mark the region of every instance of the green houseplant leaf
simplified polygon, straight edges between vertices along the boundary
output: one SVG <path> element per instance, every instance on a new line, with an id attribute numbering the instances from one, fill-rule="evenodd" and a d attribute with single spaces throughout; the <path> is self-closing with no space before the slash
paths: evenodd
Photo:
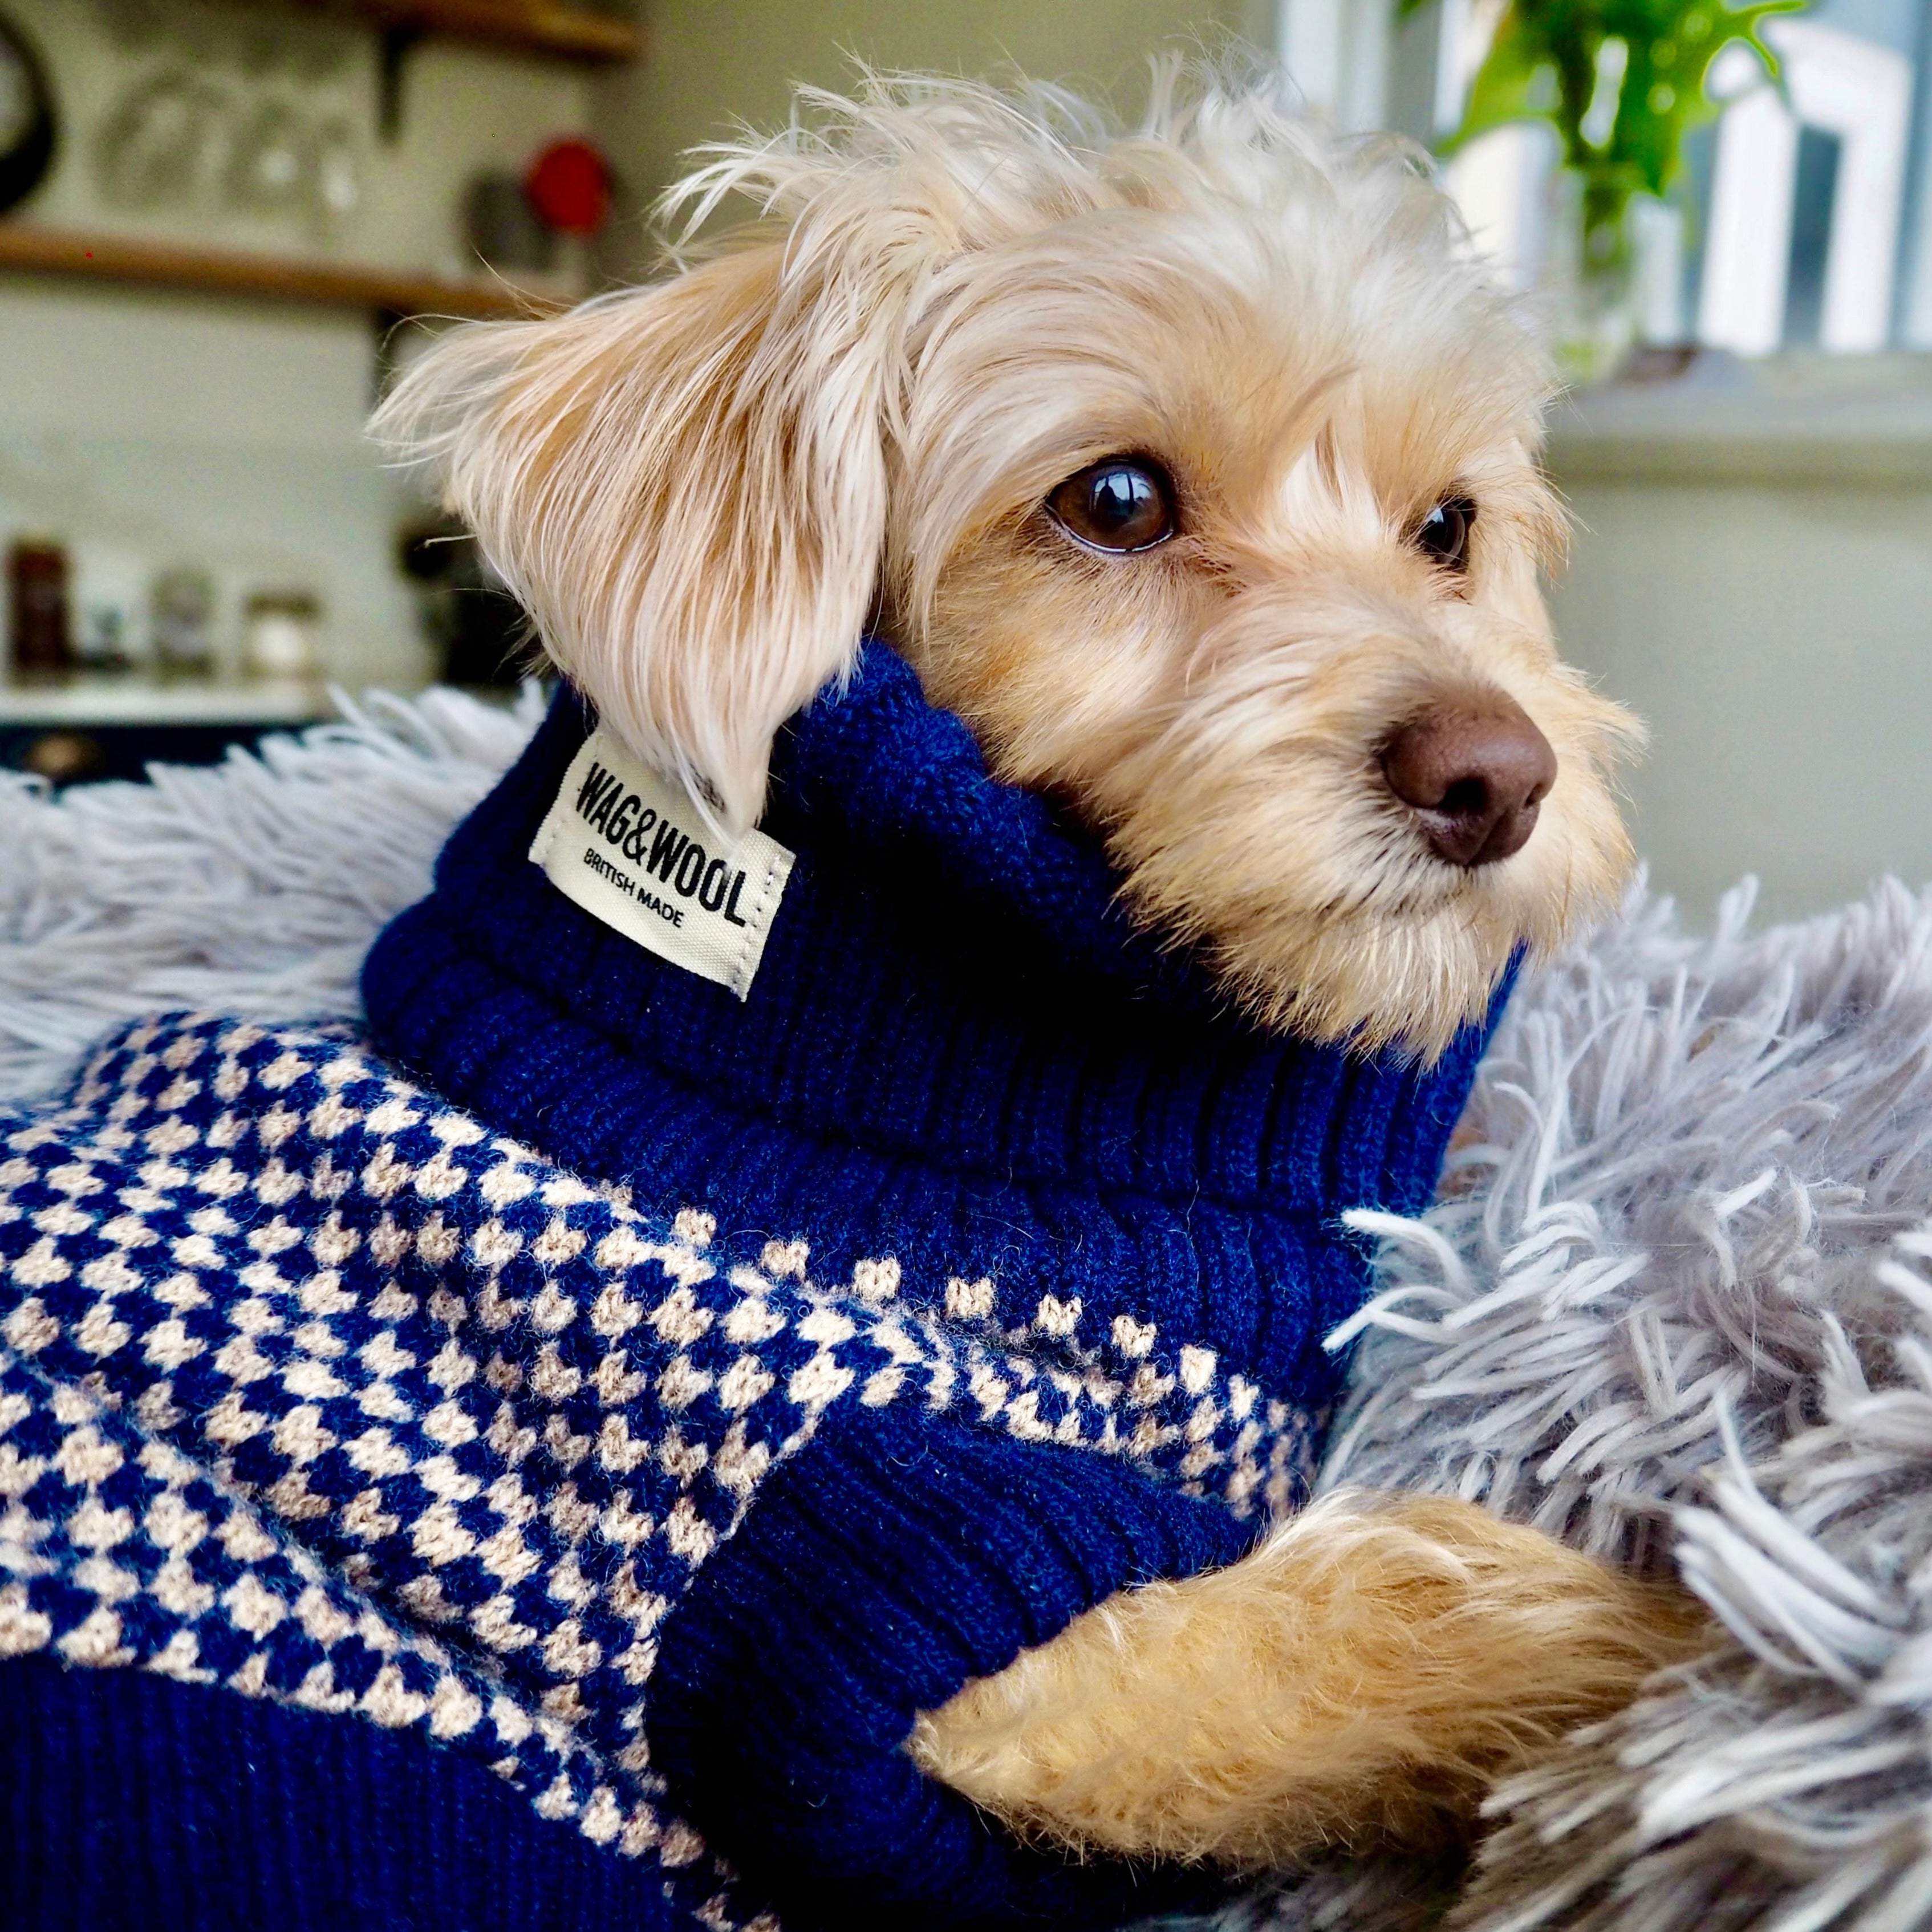
<path id="1" fill-rule="evenodd" d="M 1762 22 L 1770 16 L 1801 10 L 1805 0 L 1750 0 L 1734 7 L 1718 0 L 1511 0 L 1474 80 L 1462 122 L 1441 146 L 1450 154 L 1497 127 L 1531 121 L 1546 121 L 1558 135 L 1564 164 L 1582 179 L 1585 270 L 1609 267 L 1622 258 L 1624 212 L 1632 194 L 1665 194 L 1681 172 L 1685 136 L 1718 112 L 1706 92 L 1710 67 L 1733 41 L 1750 46 L 1774 80 L 1779 76 L 1776 56 L 1762 36 Z M 1405 11 L 1413 11 L 1422 0 L 1404 0 Z"/>

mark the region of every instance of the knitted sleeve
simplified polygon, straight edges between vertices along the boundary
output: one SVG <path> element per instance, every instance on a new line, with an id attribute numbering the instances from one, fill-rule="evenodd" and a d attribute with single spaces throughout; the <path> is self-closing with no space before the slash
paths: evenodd
<path id="1" fill-rule="evenodd" d="M 1190 1454 L 1270 1455 L 1252 1396 L 1192 1368 L 1142 1360 L 1132 1378 L 907 1307 L 889 1263 L 830 1287 L 810 1279 L 808 1255 L 773 1244 L 758 1267 L 714 1268 L 706 1216 L 660 1226 L 392 1075 L 349 1035 L 192 1019 L 143 1024 L 109 1045 L 67 1102 L 0 1137 L 0 1365 L 22 1382 L 0 1420 L 88 1413 L 122 1445 L 83 1480 L 0 1440 L 16 1493 L 59 1495 L 65 1546 L 46 1554 L 50 1504 L 0 1522 L 9 1646 L 83 1662 L 134 1663 L 358 1718 L 406 1721 L 529 1788 L 538 1808 L 609 1852 L 684 1874 L 710 1867 L 707 1838 L 796 1924 L 890 1907 L 908 1924 L 1097 1922 L 1124 1913 L 1124 1880 L 1016 1847 L 915 1774 L 899 1748 L 913 1718 L 1130 1581 L 1230 1561 L 1252 1533 L 1226 1509 L 1183 1493 Z M 288 1579 L 254 1587 L 316 1606 L 305 1620 L 196 1568 L 233 1556 L 206 1526 L 237 1511 Z"/>

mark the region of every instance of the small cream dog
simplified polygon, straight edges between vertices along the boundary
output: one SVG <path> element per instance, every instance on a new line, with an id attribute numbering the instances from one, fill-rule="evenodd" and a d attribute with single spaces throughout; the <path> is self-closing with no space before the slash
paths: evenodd
<path id="1" fill-rule="evenodd" d="M 1492 286 L 1419 155 L 1390 141 L 1332 140 L 1286 112 L 1269 82 L 1166 79 L 1142 127 L 1123 134 L 1064 96 L 931 80 L 869 80 L 854 100 L 806 96 L 813 127 L 719 148 L 668 200 L 697 226 L 730 194 L 751 196 L 763 220 L 662 280 L 543 320 L 456 334 L 401 384 L 378 421 L 393 444 L 432 463 L 561 667 L 637 755 L 682 778 L 733 827 L 758 818 L 775 730 L 850 665 L 868 621 L 907 654 L 932 699 L 968 722 L 1000 777 L 1059 796 L 1106 838 L 1140 918 L 1206 950 L 1231 993 L 1268 1025 L 1433 1055 L 1485 1004 L 1514 951 L 1546 952 L 1613 904 L 1630 862 L 1607 776 L 1636 727 L 1557 659 L 1538 585 L 1564 520 L 1535 459 L 1550 372 L 1512 302 Z M 1329 1843 L 1427 1834 L 1568 1724 L 1604 1713 L 1696 1637 L 1683 1606 L 1467 1504 L 1340 1494 L 1315 1504 L 1230 1570 L 1124 1594 L 920 1722 L 909 1745 L 924 1767 L 1020 1828 L 1080 1844 L 1256 1865 Z"/>

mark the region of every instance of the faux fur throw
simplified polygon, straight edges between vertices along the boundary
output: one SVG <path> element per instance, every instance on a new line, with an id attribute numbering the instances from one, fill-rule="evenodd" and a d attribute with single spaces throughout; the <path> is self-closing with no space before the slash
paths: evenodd
<path id="1" fill-rule="evenodd" d="M 1724 1649 L 1496 1796 L 1491 1833 L 1451 1914 L 1456 1927 L 1510 1932 L 1546 1926 L 1629 1932 L 1901 1932 L 1932 1922 L 1932 909 L 1893 881 L 1844 913 L 1749 937 L 1750 887 L 1728 896 L 1710 939 L 1684 938 L 1666 904 L 1637 905 L 1588 949 L 1519 992 L 1480 1072 L 1438 1205 L 1421 1221 L 1384 1227 L 1384 1292 L 1364 1316 L 1351 1391 L 1318 1484 L 1394 1484 L 1473 1497 L 1614 1559 L 1653 1567 L 1673 1560 L 1732 1634 Z M 1274 1891 L 1222 1920 L 1226 1928 L 1430 1924 L 1446 1902 L 1439 1875 L 1390 1867 Z"/>
<path id="2" fill-rule="evenodd" d="M 1664 907 L 1642 909 L 1518 993 L 1482 1071 L 1440 1202 L 1422 1221 L 1386 1226 L 1382 1295 L 1364 1317 L 1351 1389 L 1322 1480 L 1407 1484 L 1478 1496 L 1605 1553 L 1653 1564 L 1675 1558 L 1733 1634 L 1724 1651 L 1498 1796 L 1494 1830 L 1451 1910 L 1464 1926 L 1904 1930 L 1932 1912 L 1932 902 L 1891 885 L 1842 916 L 1748 938 L 1748 893 L 1733 896 L 1709 940 L 1685 938 Z M 447 830 L 515 755 L 531 724 L 439 694 L 416 707 L 386 705 L 220 769 L 47 798 L 26 780 L 0 784 L 0 1079 L 15 1096 L 51 1090 L 118 1020 L 186 1003 L 278 1021 L 352 1013 L 353 971 L 380 923 L 421 892 Z M 1426 1922 L 1452 1900 L 1442 1876 L 1387 1864 L 1274 1886 L 1223 1922 L 1376 1928 Z"/>

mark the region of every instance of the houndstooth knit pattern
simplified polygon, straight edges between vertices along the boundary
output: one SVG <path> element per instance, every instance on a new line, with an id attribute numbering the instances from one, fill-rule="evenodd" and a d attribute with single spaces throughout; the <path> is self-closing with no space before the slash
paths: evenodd
<path id="1" fill-rule="evenodd" d="M 1025 1333 L 993 1328 L 979 1284 L 908 1282 L 884 1258 L 835 1286 L 814 1281 L 804 1241 L 770 1243 L 758 1268 L 716 1268 L 707 1216 L 646 1222 L 616 1188 L 587 1184 L 390 1072 L 347 1028 L 299 1030 L 194 1016 L 139 1024 L 109 1042 L 62 1104 L 0 1120 L 0 1656 L 49 1651 L 72 1666 L 124 1666 L 408 1731 L 476 1758 L 602 1848 L 662 1866 L 676 1897 L 713 1925 L 739 1923 L 728 1875 L 665 1804 L 642 1741 L 658 1627 L 775 1467 L 840 1405 L 952 1410 L 1009 1434 L 1126 1459 L 1245 1514 L 1297 1492 L 1307 1474 L 1307 1420 L 1192 1348 L 1129 1323 L 1098 1353 L 1071 1348 L 1066 1310 L 1042 1303 Z"/>

